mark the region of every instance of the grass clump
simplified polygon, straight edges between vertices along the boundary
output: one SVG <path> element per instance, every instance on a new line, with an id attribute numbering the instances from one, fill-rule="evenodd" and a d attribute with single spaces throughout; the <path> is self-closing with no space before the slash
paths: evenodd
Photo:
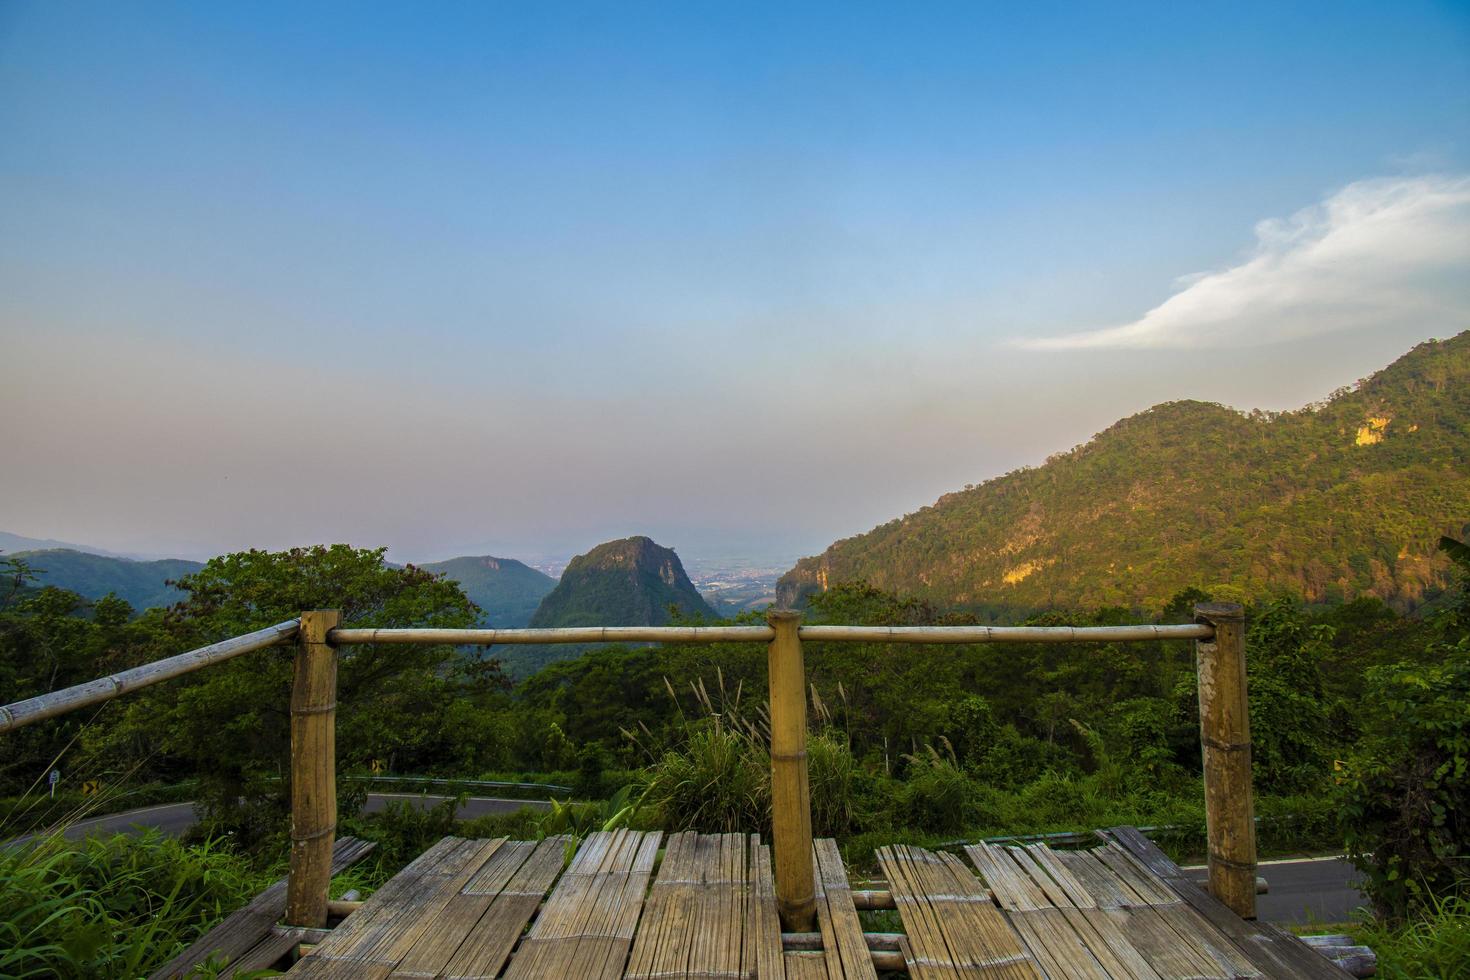
<path id="1" fill-rule="evenodd" d="M 1355 940 L 1373 949 L 1378 958 L 1376 975 L 1384 980 L 1463 980 L 1470 977 L 1470 900 L 1461 895 L 1431 901 L 1423 913 L 1397 926 L 1376 922 L 1355 930 Z"/>
<path id="2" fill-rule="evenodd" d="M 181 951 L 222 916 L 244 904 L 267 883 L 267 877 L 252 870 L 246 860 L 210 842 L 190 846 L 152 832 L 137 837 L 117 836 L 72 842 L 56 835 L 0 852 L 0 977 L 45 977 L 130 978 L 145 974 Z"/>

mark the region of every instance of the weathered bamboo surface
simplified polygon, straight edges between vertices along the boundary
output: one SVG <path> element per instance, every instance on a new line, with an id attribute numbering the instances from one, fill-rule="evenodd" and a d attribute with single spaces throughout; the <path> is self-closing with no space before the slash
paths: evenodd
<path id="1" fill-rule="evenodd" d="M 577 848 L 566 836 L 535 842 L 446 838 L 408 866 L 328 933 L 308 929 L 313 945 L 289 972 L 316 977 L 414 978 L 489 978 L 775 980 L 876 980 L 881 968 L 924 978 L 1006 980 L 1233 980 L 1251 978 L 1339 979 L 1348 975 L 1325 956 L 1271 926 L 1241 919 L 1197 886 L 1133 828 L 1114 828 L 1088 850 L 1054 850 L 1044 845 L 1014 846 L 970 845 L 965 857 L 901 845 L 878 849 L 878 859 L 903 925 L 903 933 L 866 931 L 835 842 L 818 839 L 813 848 L 818 931 L 782 935 L 769 848 L 757 835 L 614 832 L 591 833 Z M 259 936 L 279 953 L 296 933 L 266 925 Z"/>
<path id="2" fill-rule="evenodd" d="M 624 976 L 641 980 L 693 976 L 721 978 L 780 975 L 781 941 L 770 871 L 769 853 L 756 837 L 739 834 L 704 835 L 688 832 L 670 836 Z M 764 876 L 764 887 L 757 887 L 754 878 Z"/>

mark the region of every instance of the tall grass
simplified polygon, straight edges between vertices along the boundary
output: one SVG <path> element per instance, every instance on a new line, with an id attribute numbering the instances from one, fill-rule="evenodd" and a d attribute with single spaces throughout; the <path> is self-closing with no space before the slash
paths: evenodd
<path id="1" fill-rule="evenodd" d="M 769 833 L 771 818 L 769 719 L 765 704 L 749 708 L 742 703 L 742 688 L 728 689 L 718 669 L 713 694 L 700 679 L 690 685 L 699 712 L 692 718 L 680 711 L 682 724 L 660 753 L 648 747 L 653 735 L 647 730 L 624 733 L 647 752 L 651 764 L 643 771 L 642 819 L 666 830 Z M 850 832 L 863 818 L 860 787 L 865 775 L 851 753 L 846 735 L 830 727 L 832 715 L 813 689 L 813 720 L 822 728 L 808 740 L 808 763 L 814 833 L 830 837 Z M 666 680 L 667 691 L 678 705 L 678 698 Z"/>
<path id="2" fill-rule="evenodd" d="M 1451 896 L 1434 901 L 1425 914 L 1397 927 L 1376 923 L 1356 930 L 1356 939 L 1361 943 L 1370 946 L 1378 956 L 1378 977 L 1388 980 L 1465 980 L 1470 977 L 1470 900 L 1462 896 Z"/>
<path id="3" fill-rule="evenodd" d="M 0 851 L 0 977 L 132 978 L 146 973 L 178 953 L 224 915 L 241 906 L 267 883 L 268 877 L 252 870 L 244 859 L 211 843 L 188 846 L 152 831 L 137 837 L 117 836 L 70 842 L 55 834 Z"/>

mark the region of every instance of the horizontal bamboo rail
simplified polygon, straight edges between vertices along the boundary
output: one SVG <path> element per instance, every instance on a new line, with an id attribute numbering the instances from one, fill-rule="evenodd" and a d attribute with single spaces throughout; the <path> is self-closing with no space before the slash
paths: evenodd
<path id="1" fill-rule="evenodd" d="M 265 647 L 278 644 L 293 638 L 299 629 L 299 621 L 294 619 L 282 623 L 95 680 L 0 707 L 0 733 L 108 700 Z"/>
<path id="2" fill-rule="evenodd" d="M 799 631 L 800 640 L 811 642 L 869 642 L 974 644 L 1015 642 L 1024 643 L 1121 642 L 1180 639 L 1198 639 L 1212 637 L 1215 629 L 1209 625 L 1190 624 L 1186 625 L 1165 625 L 1074 627 L 917 626 L 907 627 L 820 625 L 802 626 Z"/>
<path id="3" fill-rule="evenodd" d="M 772 642 L 776 632 L 771 626 L 689 627 L 644 627 L 587 627 L 524 629 L 338 628 L 329 633 L 329 641 L 337 646 L 380 643 L 479 645 L 621 642 L 676 642 L 683 643 Z M 931 626 L 890 627 L 880 626 L 800 626 L 798 638 L 809 642 L 981 643 L 1023 642 L 1028 643 L 1108 642 L 1204 639 L 1214 637 L 1214 626 L 1207 624 L 1153 626 L 1051 627 Z"/>
<path id="4" fill-rule="evenodd" d="M 528 629 L 440 629 L 428 628 L 334 629 L 329 636 L 330 642 L 337 646 L 380 643 L 476 645 L 592 643 L 611 642 L 685 642 L 690 643 L 769 642 L 775 633 L 769 626 L 729 627 L 575 627 Z"/>

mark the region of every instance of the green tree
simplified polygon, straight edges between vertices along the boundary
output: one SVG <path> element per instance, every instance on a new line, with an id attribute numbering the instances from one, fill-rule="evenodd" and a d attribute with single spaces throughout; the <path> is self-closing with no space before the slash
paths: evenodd
<path id="1" fill-rule="evenodd" d="M 209 829 L 233 831 L 247 844 L 280 829 L 289 804 L 289 706 L 294 648 L 285 646 L 258 651 L 196 673 L 180 683 L 155 687 L 129 703 L 124 721 L 90 746 L 97 752 L 130 752 L 142 737 L 175 766 L 201 778 L 200 800 Z M 251 551 L 219 557 L 176 583 L 187 597 L 168 614 L 171 634 L 178 646 L 195 645 L 237 635 L 297 616 L 305 609 L 337 607 L 348 625 L 363 627 L 466 627 L 476 620 L 476 610 L 456 584 L 414 567 L 394 567 L 384 562 L 384 549 L 358 549 L 336 544 L 277 552 Z M 493 698 L 504 687 L 495 663 L 444 646 L 366 645 L 340 648 L 337 699 L 338 772 L 345 773 L 380 758 L 399 771 L 410 771 L 456 755 L 447 748 L 458 736 L 444 726 L 452 706 L 462 699 Z"/>
<path id="2" fill-rule="evenodd" d="M 1343 783 L 1340 815 L 1349 855 L 1367 877 L 1367 889 L 1381 915 L 1400 918 L 1436 899 L 1470 890 L 1470 547 L 1448 537 L 1439 544 L 1455 564 L 1461 577 L 1459 593 L 1441 621 L 1443 636 L 1431 645 L 1427 665 L 1399 664 L 1372 668 L 1368 673 L 1363 722 L 1364 736 L 1351 758 Z"/>

